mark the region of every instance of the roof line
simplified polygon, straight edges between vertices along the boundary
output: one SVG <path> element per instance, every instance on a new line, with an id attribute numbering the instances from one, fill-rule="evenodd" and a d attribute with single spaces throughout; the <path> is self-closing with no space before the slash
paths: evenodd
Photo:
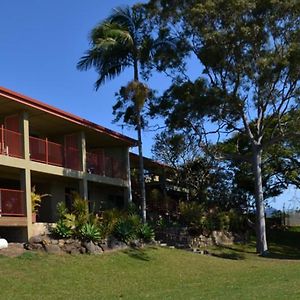
<path id="1" fill-rule="evenodd" d="M 104 133 L 110 136 L 123 141 L 131 145 L 136 145 L 137 141 L 136 140 L 109 129 L 80 117 L 57 108 L 53 106 L 47 104 L 40 101 L 21 94 L 0 86 L 0 95 L 4 96 L 27 106 L 38 109 L 45 112 L 59 117 L 65 119 L 69 121 L 95 130 L 99 132 Z"/>

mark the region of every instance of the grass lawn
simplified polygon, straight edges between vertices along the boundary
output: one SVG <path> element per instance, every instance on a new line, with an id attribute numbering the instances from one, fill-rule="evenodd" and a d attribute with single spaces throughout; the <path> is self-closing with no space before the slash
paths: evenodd
<path id="1" fill-rule="evenodd" d="M 149 248 L 141 250 L 130 250 L 104 254 L 100 256 L 61 256 L 37 254 L 28 252 L 17 258 L 0 257 L 0 299 L 289 299 L 300 299 L 300 232 L 289 233 L 273 232 L 271 236 L 273 241 L 270 242 L 272 254 L 270 258 L 262 258 L 255 255 L 252 245 L 223 249 L 214 249 L 215 256 L 201 255 L 180 250 L 164 248 Z M 287 238 L 287 234 L 291 234 L 295 241 Z M 276 242 L 278 238 L 285 243 Z M 285 241 L 282 236 L 286 237 Z"/>

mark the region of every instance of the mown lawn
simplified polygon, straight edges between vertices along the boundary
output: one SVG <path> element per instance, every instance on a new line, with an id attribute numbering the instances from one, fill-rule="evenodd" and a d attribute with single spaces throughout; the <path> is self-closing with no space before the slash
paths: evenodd
<path id="1" fill-rule="evenodd" d="M 213 252 L 218 256 L 201 255 L 179 250 L 164 248 L 149 248 L 142 250 L 132 250 L 104 254 L 100 256 L 61 256 L 26 253 L 22 256 L 16 258 L 0 257 L 0 299 L 289 299 L 300 299 L 300 268 L 299 235 L 295 236 L 299 239 L 290 247 L 275 242 L 280 235 L 275 233 L 274 240 L 271 244 L 274 250 L 272 255 L 279 258 L 261 258 L 254 254 L 252 246 L 242 247 L 235 247 L 231 249 L 217 249 Z M 292 249 L 298 253 L 294 257 L 287 255 L 287 260 L 283 253 L 286 249 L 291 255 Z"/>

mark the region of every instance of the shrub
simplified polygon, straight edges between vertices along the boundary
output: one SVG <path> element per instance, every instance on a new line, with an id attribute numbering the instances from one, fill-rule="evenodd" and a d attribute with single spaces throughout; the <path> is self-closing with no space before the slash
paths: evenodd
<path id="1" fill-rule="evenodd" d="M 63 219 L 60 219 L 56 224 L 56 226 L 55 227 L 51 229 L 52 234 L 57 237 L 60 238 L 68 238 L 72 237 L 74 232 L 72 228 L 66 225 Z"/>
<path id="2" fill-rule="evenodd" d="M 96 242 L 100 240 L 101 238 L 101 233 L 99 228 L 95 225 L 90 223 L 85 223 L 79 230 L 79 237 L 81 240 L 88 241 Z"/>
<path id="3" fill-rule="evenodd" d="M 141 224 L 141 225 L 138 229 L 137 235 L 139 239 L 140 239 L 147 243 L 153 241 L 155 236 L 154 231 L 150 225 L 146 224 Z"/>
<path id="4" fill-rule="evenodd" d="M 88 205 L 88 201 L 80 197 L 80 195 L 76 193 L 74 193 L 74 200 L 72 204 L 72 212 L 76 217 L 76 227 L 79 228 L 80 228 L 89 221 L 89 214 Z"/>
<path id="5" fill-rule="evenodd" d="M 134 214 L 135 215 L 129 215 L 121 217 L 117 223 L 116 224 L 113 233 L 115 237 L 124 242 L 127 244 L 134 240 L 134 239 L 138 238 L 138 232 L 141 225 L 141 220 L 139 216 Z"/>
<path id="6" fill-rule="evenodd" d="M 204 213 L 204 206 L 196 202 L 180 202 L 179 206 L 180 218 L 183 223 L 188 226 L 197 226 L 201 225 L 201 218 L 203 217 Z"/>
<path id="7" fill-rule="evenodd" d="M 114 229 L 114 234 L 116 238 L 126 243 L 127 244 L 134 240 L 137 236 L 136 233 L 136 229 L 131 221 L 127 219 L 121 219 L 116 225 Z"/>
<path id="8" fill-rule="evenodd" d="M 124 217 L 124 215 L 122 211 L 115 209 L 111 209 L 103 212 L 99 220 L 100 225 L 102 234 L 102 237 L 105 238 L 112 234 L 114 230 L 116 225 L 120 219 L 120 218 Z"/>
<path id="9" fill-rule="evenodd" d="M 247 220 L 248 216 L 237 212 L 233 210 L 231 210 L 229 211 L 230 223 L 229 230 L 233 232 L 244 232 L 248 230 L 249 228 L 247 224 Z"/>
<path id="10" fill-rule="evenodd" d="M 220 212 L 217 217 L 218 217 L 218 228 L 217 226 L 216 230 L 223 230 L 228 231 L 230 227 L 230 217 L 228 213 L 229 212 Z"/>

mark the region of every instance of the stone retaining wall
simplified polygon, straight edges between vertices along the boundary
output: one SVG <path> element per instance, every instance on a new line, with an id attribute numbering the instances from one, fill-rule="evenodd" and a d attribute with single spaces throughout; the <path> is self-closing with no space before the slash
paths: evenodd
<path id="1" fill-rule="evenodd" d="M 186 227 L 178 227 L 174 228 L 165 228 L 156 232 L 156 239 L 169 245 L 178 248 L 204 249 L 207 247 L 214 245 L 231 245 L 235 242 L 244 242 L 245 238 L 240 235 L 234 234 L 230 232 L 222 231 L 212 231 L 211 233 L 195 235 L 192 236 L 189 232 L 189 229 Z"/>

